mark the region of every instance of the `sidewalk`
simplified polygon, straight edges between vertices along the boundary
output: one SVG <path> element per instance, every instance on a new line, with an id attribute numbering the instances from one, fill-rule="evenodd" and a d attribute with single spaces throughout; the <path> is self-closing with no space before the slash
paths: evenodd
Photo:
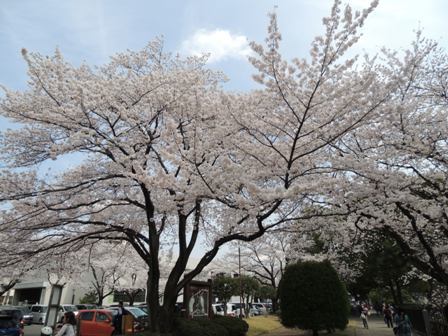
<path id="1" fill-rule="evenodd" d="M 360 319 L 354 319 L 350 320 L 349 325 L 346 330 L 341 332 L 337 330 L 334 334 L 329 334 L 325 331 L 320 332 L 319 335 L 338 336 L 344 335 L 349 336 L 394 336 L 392 329 L 387 327 L 381 317 L 369 318 L 369 329 L 364 329 L 362 323 Z M 262 334 L 262 336 L 311 336 L 313 332 L 295 329 L 280 328 L 276 330 L 266 334 Z"/>
<path id="2" fill-rule="evenodd" d="M 357 325 L 354 329 L 353 335 L 356 336 L 394 336 L 392 328 L 388 328 L 384 321 L 381 317 L 376 317 L 372 318 L 369 318 L 368 324 L 370 329 L 363 328 L 362 321 L 359 319 L 358 321 L 352 320 L 354 325 Z"/>

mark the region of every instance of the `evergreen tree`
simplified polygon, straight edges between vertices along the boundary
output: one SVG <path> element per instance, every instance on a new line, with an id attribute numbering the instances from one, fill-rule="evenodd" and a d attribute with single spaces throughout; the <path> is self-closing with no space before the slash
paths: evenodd
<path id="1" fill-rule="evenodd" d="M 348 323 L 349 307 L 347 291 L 341 281 L 340 281 L 336 272 L 329 262 L 302 262 L 295 264 L 289 265 L 286 270 L 280 285 L 280 295 L 281 321 L 284 326 L 289 327 L 297 327 L 301 329 L 309 330 L 313 330 L 313 335 L 317 335 L 319 330 L 325 329 L 331 331 L 336 328 L 340 329 L 344 329 Z"/>

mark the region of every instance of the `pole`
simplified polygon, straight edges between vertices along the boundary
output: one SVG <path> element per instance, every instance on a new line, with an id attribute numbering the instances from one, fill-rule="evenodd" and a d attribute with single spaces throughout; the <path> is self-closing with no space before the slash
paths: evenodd
<path id="1" fill-rule="evenodd" d="M 240 248 L 240 244 L 238 241 L 238 258 L 239 276 L 240 298 L 240 304 L 239 317 L 242 318 L 242 286 L 241 269 L 241 255 Z"/>

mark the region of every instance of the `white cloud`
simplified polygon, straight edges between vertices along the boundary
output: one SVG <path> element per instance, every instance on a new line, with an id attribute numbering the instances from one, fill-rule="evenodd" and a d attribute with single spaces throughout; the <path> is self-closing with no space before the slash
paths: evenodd
<path id="1" fill-rule="evenodd" d="M 211 30 L 199 29 L 191 37 L 182 43 L 182 51 L 188 54 L 199 56 L 209 52 L 210 55 L 209 62 L 216 62 L 230 58 L 245 58 L 251 54 L 251 50 L 248 44 L 247 38 L 243 35 L 233 34 L 229 31 L 220 29 Z"/>

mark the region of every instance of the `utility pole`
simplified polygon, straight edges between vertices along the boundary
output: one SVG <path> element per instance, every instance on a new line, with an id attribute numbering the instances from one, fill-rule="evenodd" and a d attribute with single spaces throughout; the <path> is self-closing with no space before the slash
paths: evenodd
<path id="1" fill-rule="evenodd" d="M 240 320 L 243 316 L 242 311 L 242 286 L 241 269 L 241 254 L 240 247 L 240 243 L 238 240 L 238 263 L 239 273 L 238 271 L 239 276 L 240 298 L 240 305 L 239 314 Z"/>

